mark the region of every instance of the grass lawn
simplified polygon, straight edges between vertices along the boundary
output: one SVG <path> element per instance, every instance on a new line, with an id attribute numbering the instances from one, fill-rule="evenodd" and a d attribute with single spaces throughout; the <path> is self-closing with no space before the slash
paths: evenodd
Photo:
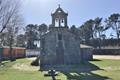
<path id="1" fill-rule="evenodd" d="M 78 80 L 120 80 L 120 60 L 111 60 L 99 59 L 101 60 L 96 60 L 88 62 L 84 62 L 83 64 L 71 66 L 70 67 L 66 67 L 65 65 L 59 67 L 63 67 L 61 68 L 63 69 L 59 70 L 59 73 L 57 77 L 56 75 L 56 79 L 59 80 L 67 80 L 71 79 Z M 36 67 L 30 66 L 30 62 L 33 60 L 27 58 L 25 59 L 18 59 L 17 61 L 13 62 L 3 62 L 2 66 L 0 66 L 0 80 L 52 80 L 51 77 L 45 77 L 44 74 L 45 73 L 47 72 L 45 71 L 42 72 L 37 70 L 39 70 L 39 67 Z"/>

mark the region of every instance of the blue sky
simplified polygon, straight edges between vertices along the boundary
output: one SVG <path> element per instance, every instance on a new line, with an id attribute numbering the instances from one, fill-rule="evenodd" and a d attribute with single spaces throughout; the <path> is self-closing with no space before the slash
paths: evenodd
<path id="1" fill-rule="evenodd" d="M 109 16 L 111 15 L 109 14 L 116 13 L 120 13 L 120 0 L 24 0 L 24 4 L 22 10 L 23 8 L 23 16 L 25 20 L 25 23 L 28 24 L 39 24 L 46 23 L 47 25 L 51 24 L 51 13 L 55 11 L 55 10 L 58 6 L 59 3 L 63 9 L 64 10 L 67 12 L 68 12 L 68 25 L 70 26 L 74 24 L 74 25 L 78 26 L 82 25 L 85 21 L 89 19 L 93 19 L 97 17 L 101 17 L 106 18 Z"/>
<path id="2" fill-rule="evenodd" d="M 120 0 L 25 0 L 23 7 L 23 15 L 25 19 L 26 24 L 32 23 L 35 24 L 39 24 L 43 23 L 50 24 L 51 22 L 51 12 L 55 11 L 55 10 L 58 6 L 59 3 L 63 9 L 64 10 L 67 12 L 68 12 L 69 16 L 68 14 L 68 19 L 69 25 L 75 24 L 75 25 L 79 26 L 84 22 L 87 20 L 92 18 L 93 19 L 98 16 L 98 17 L 102 17 L 105 18 L 109 16 L 110 14 L 115 13 L 119 13 L 120 11 Z"/>

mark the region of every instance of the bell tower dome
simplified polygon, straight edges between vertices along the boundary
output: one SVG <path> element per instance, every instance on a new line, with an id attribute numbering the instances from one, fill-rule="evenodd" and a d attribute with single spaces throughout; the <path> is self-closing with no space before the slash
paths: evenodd
<path id="1" fill-rule="evenodd" d="M 68 13 L 65 13 L 61 7 L 59 6 L 61 5 L 59 5 L 55 12 L 51 14 L 52 18 L 52 26 L 57 27 L 68 27 L 67 23 L 67 19 Z"/>

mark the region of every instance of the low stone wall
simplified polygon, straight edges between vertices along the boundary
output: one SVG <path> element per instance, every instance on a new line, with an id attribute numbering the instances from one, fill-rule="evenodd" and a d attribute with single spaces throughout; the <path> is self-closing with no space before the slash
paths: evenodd
<path id="1" fill-rule="evenodd" d="M 32 49 L 27 49 L 26 52 L 26 57 L 38 57 L 36 56 L 40 55 L 40 50 Z"/>
<path id="2" fill-rule="evenodd" d="M 94 49 L 93 52 L 93 54 L 98 55 L 120 55 L 120 49 Z"/>

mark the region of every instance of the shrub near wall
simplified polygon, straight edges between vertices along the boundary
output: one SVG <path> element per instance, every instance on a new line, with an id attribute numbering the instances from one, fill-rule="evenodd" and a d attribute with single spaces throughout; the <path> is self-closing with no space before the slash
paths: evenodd
<path id="1" fill-rule="evenodd" d="M 120 55 L 120 49 L 94 49 L 93 52 L 93 54 L 98 55 Z"/>

